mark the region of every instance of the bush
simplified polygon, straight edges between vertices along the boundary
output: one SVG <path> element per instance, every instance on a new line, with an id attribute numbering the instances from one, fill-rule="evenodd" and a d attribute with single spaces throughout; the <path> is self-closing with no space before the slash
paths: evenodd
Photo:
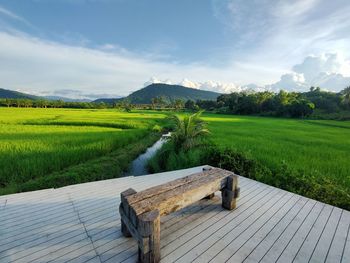
<path id="1" fill-rule="evenodd" d="M 150 171 L 155 172 L 166 171 L 180 169 L 207 164 L 232 171 L 242 176 L 255 180 L 298 194 L 349 210 L 350 210 L 350 195 L 346 192 L 340 189 L 330 181 L 323 177 L 307 174 L 297 170 L 291 169 L 287 164 L 283 163 L 274 169 L 268 167 L 253 159 L 249 158 L 243 153 L 238 152 L 230 148 L 224 149 L 220 149 L 214 145 L 203 145 L 202 148 L 197 148 L 186 151 L 181 150 L 176 153 L 174 144 L 169 143 L 164 146 L 149 163 Z"/>

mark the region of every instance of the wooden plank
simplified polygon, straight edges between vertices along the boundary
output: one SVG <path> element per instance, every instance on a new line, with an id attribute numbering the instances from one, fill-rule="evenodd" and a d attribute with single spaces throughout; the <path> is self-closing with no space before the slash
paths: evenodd
<path id="1" fill-rule="evenodd" d="M 100 253 L 109 255 L 111 252 L 120 251 L 119 245 L 116 241 L 112 241 L 100 246 L 98 249 Z M 212 215 L 209 210 L 202 213 L 202 217 L 199 218 L 199 220 L 194 220 L 193 218 L 189 218 L 188 222 L 192 222 L 192 226 L 195 224 L 199 224 L 204 221 Z M 245 195 L 249 196 L 253 193 L 254 195 L 254 193 L 253 189 L 257 189 L 259 184 L 253 181 L 248 181 L 253 184 L 252 192 L 244 192 L 242 195 L 242 199 L 240 200 L 244 202 Z M 214 215 L 223 209 L 218 205 L 214 205 L 216 206 L 211 206 L 207 207 L 213 210 L 213 208 L 216 212 L 214 214 Z M 163 239 L 167 237 L 163 234 L 167 231 L 161 231 L 161 246 L 165 243 Z M 178 231 L 186 228 L 180 226 L 178 227 L 174 227 L 174 230 Z M 184 226 L 188 226 L 189 224 L 185 222 Z M 103 260 L 107 259 L 103 255 Z M 173 216 L 173 214 L 171 214 L 167 217 Z M 174 244 L 174 248 L 178 245 Z"/>
<path id="2" fill-rule="evenodd" d="M 132 247 L 128 248 L 128 246 L 124 247 L 124 251 L 120 253 L 120 245 L 116 244 L 116 242 L 112 241 L 98 247 L 98 251 L 103 254 L 109 255 L 113 255 L 111 260 L 107 257 L 103 256 L 103 260 L 109 260 L 113 263 L 113 260 L 122 258 L 130 256 L 134 253 L 137 253 L 136 244 Z M 196 222 L 195 218 L 191 217 L 197 214 L 193 214 L 187 218 L 188 221 L 180 219 L 182 220 L 178 221 L 181 222 L 181 225 L 174 225 L 171 217 L 175 217 L 175 213 L 173 213 L 168 216 L 162 218 L 165 220 L 163 226 L 161 233 L 161 243 L 163 243 L 163 238 L 167 233 L 167 219 L 170 218 L 169 223 L 172 224 L 174 230 L 179 230 L 184 226 L 188 225 L 188 222 L 192 223 Z M 242 186 L 247 184 L 246 190 L 243 195 L 247 194 L 250 190 L 260 184 L 256 182 L 251 180 L 243 180 Z M 206 208 L 215 209 L 221 209 L 219 200 L 217 200 L 217 205 L 211 206 L 210 205 Z M 204 218 L 209 210 L 200 214 Z M 98 241 L 100 246 L 101 242 Z"/>
<path id="3" fill-rule="evenodd" d="M 162 249 L 163 260 L 168 261 L 172 261 L 177 259 L 189 251 L 192 250 L 195 245 L 215 234 L 218 229 L 227 224 L 231 223 L 238 224 L 243 221 L 251 213 L 269 200 L 273 198 L 273 193 L 277 193 L 277 190 L 267 188 L 267 189 L 248 201 L 245 205 L 240 204 L 236 210 L 232 211 L 226 210 L 227 211 L 222 210 L 208 220 L 203 221 L 199 226 L 190 231 L 186 231 L 186 232 L 176 239 L 176 241 L 180 246 L 176 249 L 172 246 L 170 242 L 166 242 L 165 246 Z M 167 241 L 166 237 L 162 242 Z"/>
<path id="4" fill-rule="evenodd" d="M 297 203 L 294 209 L 288 212 L 286 217 L 285 217 L 280 221 L 278 223 L 264 238 L 248 255 L 244 260 L 244 262 L 259 262 L 264 256 L 269 249 L 275 244 L 277 239 L 282 235 L 285 230 L 300 214 L 305 212 L 305 207 L 309 200 L 305 198 L 301 198 Z"/>
<path id="5" fill-rule="evenodd" d="M 188 223 L 177 229 L 169 235 L 161 236 L 162 240 L 161 246 L 163 250 L 163 255 L 166 255 L 168 253 L 171 253 L 173 247 L 171 245 L 172 243 L 177 242 L 186 242 L 196 235 L 204 230 L 216 221 L 224 218 L 228 215 L 229 211 L 224 211 L 220 206 L 216 206 L 212 209 L 209 208 L 198 220 L 188 221 Z M 267 187 L 261 187 L 257 183 L 248 193 L 246 192 L 243 193 L 240 201 L 240 205 L 243 208 L 238 207 L 235 213 L 239 214 L 247 208 L 245 207 L 250 205 L 257 201 L 267 193 Z M 167 253 L 167 248 L 169 250 Z"/>
<path id="6" fill-rule="evenodd" d="M 129 241 L 123 243 L 116 247 L 116 245 L 115 247 L 111 241 L 111 243 L 108 250 L 100 254 L 101 261 L 104 262 L 119 262 L 122 260 L 119 260 L 120 257 L 123 252 L 128 250 L 131 249 L 134 251 L 135 255 L 137 255 L 137 247 L 135 241 L 131 239 L 127 240 Z"/>
<path id="7" fill-rule="evenodd" d="M 295 232 L 284 250 L 279 257 L 277 261 L 282 263 L 285 262 L 292 262 L 294 258 L 299 250 L 301 246 L 303 241 L 305 240 L 310 230 L 311 230 L 323 209 L 324 208 L 324 204 L 317 202 L 310 214 L 307 217 L 299 229 Z"/>
<path id="8" fill-rule="evenodd" d="M 52 218 L 56 220 L 56 219 L 62 221 L 60 220 L 65 219 L 61 217 L 64 215 L 68 215 L 69 217 L 69 214 L 66 214 L 59 211 L 56 212 L 56 213 L 52 215 Z M 37 223 L 34 219 L 30 218 L 31 219 L 26 221 L 26 222 L 28 226 L 34 226 L 34 222 Z M 23 225 L 22 223 L 21 228 L 15 229 L 18 231 L 20 231 L 21 235 L 23 232 L 27 232 L 27 230 L 25 230 L 25 224 Z M 9 230 L 9 236 L 13 237 L 15 236 L 15 232 L 13 229 L 9 229 L 8 225 L 7 227 Z M 87 211 L 92 210 L 93 208 L 92 203 L 91 205 L 87 204 L 86 203 L 85 207 Z M 40 222 L 46 221 L 50 218 L 47 217 L 43 219 L 41 218 Z M 101 202 L 97 202 L 99 203 L 96 203 L 96 206 L 101 207 Z M 105 203 L 103 200 L 102 203 Z M 39 225 L 36 227 L 40 227 Z M 59 208 L 56 209 L 59 210 Z M 56 215 L 58 214 L 59 216 Z"/>
<path id="9" fill-rule="evenodd" d="M 143 239 L 147 243 L 140 246 L 139 244 L 139 262 L 160 262 L 160 213 L 157 209 L 143 214 L 139 217 L 138 232 L 142 235 Z"/>
<path id="10" fill-rule="evenodd" d="M 318 262 L 325 261 L 326 259 L 327 254 L 336 231 L 336 229 L 338 226 L 342 211 L 341 209 L 335 207 L 333 210 L 328 222 L 327 223 L 314 251 L 311 257 L 309 262 Z"/>
<path id="11" fill-rule="evenodd" d="M 138 242 L 138 258 L 140 262 L 160 262 L 160 216 L 182 209 L 184 207 L 211 195 L 217 191 L 222 189 L 222 204 L 224 208 L 231 210 L 236 207 L 236 200 L 238 196 L 238 176 L 230 172 L 219 169 L 211 169 L 205 170 L 201 173 L 194 174 L 144 191 L 138 194 L 131 188 L 121 193 L 121 202 L 119 210 L 121 217 L 121 229 L 124 236 L 129 237 L 132 235 Z"/>
<path id="12" fill-rule="evenodd" d="M 236 208 L 237 200 L 238 196 L 239 198 L 240 189 L 238 186 L 238 176 L 236 175 L 231 175 L 227 177 L 227 182 L 224 190 L 223 188 L 221 192 L 222 194 L 222 205 L 225 209 L 232 210 Z"/>
<path id="13" fill-rule="evenodd" d="M 350 262 L 350 228 L 349 226 L 347 233 L 346 241 L 343 249 L 342 257 L 341 262 L 343 263 Z"/>
<path id="14" fill-rule="evenodd" d="M 48 262 L 52 263 L 56 262 L 59 263 L 66 262 L 64 263 L 70 262 L 75 263 L 92 262 L 101 263 L 100 259 L 98 255 L 96 255 L 95 251 L 91 245 L 82 243 L 80 244 L 75 244 L 72 246 L 67 247 L 67 248 L 44 257 L 38 260 L 38 262 Z"/>
<path id="15" fill-rule="evenodd" d="M 127 198 L 129 204 L 132 204 L 140 201 L 160 194 L 184 185 L 187 184 L 203 179 L 204 177 L 216 174 L 224 174 L 228 176 L 228 175 L 233 174 L 232 172 L 228 172 L 228 171 L 217 168 L 212 168 L 214 169 L 204 171 L 186 176 L 164 184 L 158 185 L 137 193 Z"/>
<path id="16" fill-rule="evenodd" d="M 347 237 L 350 224 L 350 212 L 343 210 L 342 209 L 342 214 L 332 243 L 326 259 L 326 262 L 332 263 L 333 262 L 341 262 L 344 249 L 346 242 Z"/>
<path id="17" fill-rule="evenodd" d="M 30 215 L 36 211 L 40 212 L 40 210 L 36 210 L 36 205 L 42 210 L 44 207 L 46 212 L 46 209 L 52 207 L 51 202 L 55 202 L 63 198 L 66 198 L 68 194 L 72 196 L 72 193 L 61 193 L 60 188 L 54 191 L 58 193 L 52 193 L 52 197 L 45 199 L 38 203 L 38 201 L 34 202 L 33 205 L 29 205 L 29 203 L 25 201 L 23 206 L 21 206 L 13 211 L 10 208 L 6 209 L 6 215 L 11 216 L 10 219 L 14 215 L 18 216 L 23 219 L 23 212 L 27 211 Z M 90 191 L 85 192 L 76 194 L 78 199 L 87 198 L 91 200 L 93 196 L 102 197 L 106 192 L 105 188 L 101 188 L 98 186 L 100 182 L 95 182 L 96 186 Z M 118 192 L 123 190 L 131 184 L 135 185 L 138 187 L 144 185 L 146 179 L 139 180 L 139 178 L 135 178 L 135 179 L 126 184 L 121 184 L 113 187 L 107 192 L 108 196 L 113 196 Z M 150 183 L 156 182 L 156 179 L 149 179 Z M 15 212 L 14 214 L 10 214 L 10 212 Z M 2 223 L 5 219 L 3 217 Z M 56 199 L 58 195 L 59 199 Z M 46 207 L 43 206 L 46 204 Z"/>
<path id="18" fill-rule="evenodd" d="M 243 262 L 249 255 L 264 239 L 280 222 L 286 218 L 288 214 L 292 213 L 294 210 L 298 209 L 298 203 L 301 199 L 301 196 L 293 195 L 292 197 L 284 207 L 269 220 L 267 222 L 264 226 L 259 229 L 235 251 L 231 257 L 228 261 L 231 262 Z"/>
<path id="19" fill-rule="evenodd" d="M 159 178 L 155 178 L 155 180 L 159 181 Z M 13 214 L 16 215 L 16 213 Z M 162 181 L 161 179 L 160 181 Z M 90 215 L 89 213 L 88 215 Z M 146 179 L 145 178 L 145 180 L 146 180 Z M 112 192 L 112 191 L 111 190 L 111 192 Z M 40 205 L 41 207 L 41 204 Z M 55 208 L 56 208 L 56 207 L 55 206 Z M 101 210 L 101 212 L 102 212 L 102 211 Z M 59 212 L 58 211 L 58 213 L 59 213 Z M 34 232 L 33 231 L 33 233 L 34 233 Z"/>
<path id="20" fill-rule="evenodd" d="M 141 240 L 142 238 L 139 233 L 136 227 L 135 226 L 127 216 L 125 213 L 122 205 L 120 205 L 119 210 L 120 216 L 121 214 L 121 219 L 126 226 L 127 226 L 128 230 L 137 241 Z"/>
<path id="21" fill-rule="evenodd" d="M 101 263 L 100 258 L 97 256 L 94 257 L 85 261 L 83 261 L 81 262 L 88 263 Z M 68 260 L 65 262 L 75 262 L 73 263 L 77 262 L 75 260 L 77 259 L 71 259 L 73 260 Z M 57 261 L 58 262 L 56 263 L 60 263 L 63 261 Z M 53 261 L 53 263 L 55 263 L 56 261 Z"/>
<path id="22" fill-rule="evenodd" d="M 326 205 L 325 205 L 311 230 L 303 241 L 296 255 L 295 255 L 293 260 L 296 262 L 308 262 L 316 245 L 318 240 L 321 235 L 324 228 L 332 212 L 333 208 L 332 206 Z"/>
<path id="23" fill-rule="evenodd" d="M 107 256 L 103 256 L 103 260 L 110 260 L 108 256 L 107 255 L 111 256 L 113 255 L 113 260 L 111 260 L 112 263 L 115 258 L 117 258 L 119 261 L 120 256 L 119 253 L 125 254 L 124 252 L 121 252 L 120 245 L 115 242 L 116 241 L 112 241 L 107 244 L 103 245 L 102 246 L 98 248 L 99 252 L 103 254 L 103 252 Z M 136 253 L 137 252 L 136 243 L 133 244 L 132 247 L 130 247 L 123 243 L 124 249 L 122 250 L 128 250 L 129 252 L 125 252 L 128 253 L 132 251 Z M 165 231 L 162 230 L 161 233 L 161 241 Z M 166 222 L 162 225 L 163 227 L 165 226 L 167 222 Z M 214 206 L 217 207 L 221 207 L 219 206 Z M 179 228 L 175 228 L 173 229 L 177 229 Z M 101 244 L 99 240 L 99 244 Z M 210 208 L 213 209 L 213 207 Z"/>
<path id="24" fill-rule="evenodd" d="M 39 234 L 48 229 L 53 228 L 62 224 L 66 224 L 76 220 L 76 213 L 73 208 L 74 207 L 71 207 L 69 213 L 65 213 L 63 217 L 55 215 L 55 216 L 48 218 L 44 218 L 44 220 L 42 220 L 31 225 L 12 228 L 9 229 L 8 234 L 3 233 L 3 237 L 1 241 L 0 240 L 0 245 L 3 245 L 7 243 L 12 242 L 15 240 L 22 240 L 27 237 L 31 237 L 34 233 Z M 57 213 L 59 214 L 59 210 Z"/>
<path id="25" fill-rule="evenodd" d="M 216 208 L 220 207 L 221 200 L 218 196 L 212 201 L 214 202 L 210 202 L 206 201 L 202 206 L 202 203 L 197 203 L 193 206 L 197 209 L 196 210 L 187 212 L 188 211 L 185 211 L 166 224 L 164 224 L 161 233 L 161 241 L 166 236 L 179 229 L 181 229 L 187 225 L 192 223 L 196 221 L 197 220 L 201 220 L 203 216 L 204 216 L 209 212 Z M 249 188 L 249 184 L 247 185 L 243 185 L 242 187 L 244 188 L 244 192 L 247 193 L 251 190 L 253 186 Z"/>
<path id="26" fill-rule="evenodd" d="M 117 234 L 118 230 L 113 233 L 114 238 L 108 238 L 107 240 L 111 242 L 106 242 L 106 241 L 105 237 L 100 237 L 96 236 L 97 240 L 96 241 L 95 236 L 92 236 L 95 245 L 100 254 L 106 253 L 106 254 L 110 255 L 114 255 L 118 254 L 120 250 L 119 246 L 121 245 L 116 242 L 116 241 L 119 238 Z M 167 222 L 166 219 L 168 218 L 170 222 L 172 222 L 171 220 L 174 215 L 174 214 L 169 215 L 171 216 L 164 217 L 164 224 L 168 223 Z M 133 251 L 136 251 L 137 253 L 135 246 Z M 164 231 L 160 232 L 163 234 Z M 117 258 L 119 259 L 119 255 Z"/>
<path id="27" fill-rule="evenodd" d="M 259 224 L 263 224 L 269 217 L 275 213 L 291 199 L 292 195 L 283 191 L 281 191 L 274 195 L 273 198 L 266 202 L 258 208 L 246 216 L 243 221 L 238 220 L 236 219 L 224 225 L 207 239 L 203 239 L 203 241 L 189 252 L 180 258 L 179 262 L 187 262 L 191 261 L 198 262 L 214 259 L 220 262 L 226 262 L 231 256 L 234 249 L 232 246 L 234 246 L 233 241 L 244 242 L 244 238 L 242 238 L 249 228 L 255 233 L 256 227 L 259 227 Z M 195 255 L 201 255 L 198 257 Z"/>
<path id="28" fill-rule="evenodd" d="M 9 256 L 11 257 L 9 261 L 6 261 L 6 256 L 5 258 L 1 258 L 1 262 L 7 263 L 10 262 L 19 261 L 23 261 L 27 262 L 34 261 L 34 262 L 48 254 L 53 253 L 57 253 L 60 249 L 79 244 L 80 241 L 82 241 L 86 240 L 86 236 L 85 232 L 81 231 L 80 234 L 76 235 L 76 232 L 72 233 L 73 237 L 70 237 L 66 239 L 59 240 L 58 242 L 50 243 L 46 243 L 46 245 L 42 246 L 36 246 L 22 251 L 18 253 L 13 253 Z M 50 244 L 49 246 L 47 245 Z"/>
<path id="29" fill-rule="evenodd" d="M 206 206 L 214 202 L 217 204 L 217 201 L 221 201 L 220 194 L 216 193 L 213 198 L 209 199 L 202 199 L 197 202 L 186 207 L 173 213 L 161 217 L 161 222 L 166 221 L 167 221 L 170 216 L 174 222 L 174 225 L 176 222 L 174 221 L 178 221 L 182 220 L 182 217 L 186 217 L 189 214 L 193 214 L 203 206 Z M 245 192 L 249 191 L 249 189 L 257 182 L 251 181 L 247 181 L 243 180 L 243 181 L 240 185 L 245 188 Z"/>
<path id="30" fill-rule="evenodd" d="M 48 200 L 52 202 L 58 198 L 61 198 L 67 196 L 67 191 L 70 190 L 74 192 L 68 192 L 71 194 L 76 193 L 73 191 L 79 192 L 76 194 L 78 198 L 85 197 L 91 197 L 95 194 L 101 196 L 100 193 L 103 192 L 104 194 L 106 187 L 103 185 L 110 186 L 111 181 L 120 180 L 118 179 L 110 179 L 112 180 L 100 181 L 91 183 L 87 183 L 71 186 L 70 185 L 68 190 L 63 191 L 61 190 L 67 188 L 50 189 L 51 192 L 46 196 L 37 200 L 34 199 L 33 205 L 28 206 L 30 200 L 27 200 L 27 193 L 14 194 L 19 196 L 23 195 L 26 197 L 19 199 L 24 202 L 25 206 L 17 207 L 17 205 L 13 207 L 11 203 L 19 198 L 12 199 L 10 198 L 12 195 L 7 196 L 9 200 L 9 205 L 6 209 L 6 215 L 10 215 L 12 219 L 13 216 L 17 216 L 20 218 L 24 218 L 22 213 L 26 211 L 27 213 L 31 214 L 34 212 L 36 204 L 41 208 L 43 207 L 43 203 L 47 203 Z M 156 177 L 152 175 L 147 176 L 147 180 L 144 176 L 132 177 L 132 181 L 128 182 L 124 182 L 127 184 L 119 183 L 110 188 L 108 192 L 116 194 L 118 187 L 120 191 L 131 185 L 132 185 L 140 189 L 144 189 L 153 184 L 158 183 L 169 181 L 180 176 L 184 176 L 190 173 L 192 173 L 196 170 L 200 170 L 200 167 L 193 169 L 193 168 L 182 170 L 185 173 L 181 175 L 179 171 L 174 172 L 167 172 L 167 177 Z M 89 191 L 81 191 L 80 188 L 84 188 L 84 184 L 91 184 Z M 1 219 L 5 219 L 1 217 L 4 214 L 0 214 Z M 8 214 L 11 212 L 16 212 L 13 214 Z M 49 204 L 46 208 L 50 207 Z M 2 222 L 5 220 L 0 220 Z"/>
<path id="31" fill-rule="evenodd" d="M 136 244 L 133 240 L 121 238 L 119 214 L 115 208 L 115 204 L 121 191 L 131 186 L 138 190 L 145 189 L 156 184 L 167 182 L 182 177 L 181 173 L 168 173 L 167 178 L 157 175 L 129 180 L 125 185 L 118 185 L 118 179 L 108 180 L 102 184 L 96 182 L 84 185 L 54 190 L 50 193 L 32 194 L 13 198 L 4 211 L 10 211 L 2 214 L 0 201 L 0 217 L 5 216 L 6 221 L 0 220 L 0 243 L 5 243 L 1 233 L 5 234 L 7 256 L 1 262 L 11 262 L 16 259 L 20 262 L 27 262 L 33 260 L 60 262 L 100 262 L 99 257 L 94 255 L 94 248 L 88 243 L 85 235 L 77 232 L 71 232 L 74 228 L 74 222 L 77 211 L 98 253 L 103 255 L 102 259 L 111 262 L 135 262 Z M 252 206 L 263 198 L 269 198 L 268 192 L 275 188 L 241 177 L 241 186 L 245 185 L 238 207 L 233 213 L 242 219 L 246 209 L 250 209 L 252 216 L 245 219 L 235 228 L 227 228 L 226 236 L 222 239 L 226 248 L 221 252 L 220 257 L 214 257 L 212 261 L 218 262 L 222 259 L 240 262 L 247 258 L 246 262 L 253 262 L 260 261 L 261 257 L 253 261 L 251 256 L 258 251 L 264 253 L 271 248 L 278 237 L 277 232 L 299 220 L 298 211 L 303 211 L 302 204 L 308 199 L 302 198 L 289 210 L 284 206 L 275 213 L 271 213 L 272 209 L 276 211 L 278 203 L 265 213 L 259 210 L 259 206 L 255 206 L 255 212 Z M 216 197 L 214 200 L 200 201 L 189 208 L 162 218 L 161 242 L 166 241 L 161 250 L 170 253 L 175 257 L 166 257 L 171 261 L 176 259 L 176 255 L 183 255 L 184 251 L 189 251 L 184 259 L 195 258 L 194 253 L 201 252 L 204 247 L 201 242 L 212 239 L 212 229 L 225 222 L 229 224 L 236 219 L 229 211 L 222 210 L 219 204 L 220 200 Z M 321 251 L 327 262 L 350 262 L 349 220 L 347 216 L 348 211 L 342 211 L 339 216 L 338 224 L 332 225 L 334 233 L 326 236 L 330 239 L 325 243 L 321 240 L 326 239 L 325 232 L 329 232 L 330 221 L 335 219 L 334 212 L 329 219 L 333 207 L 326 205 L 314 222 L 315 216 L 314 212 L 308 216 L 298 230 L 293 233 L 294 237 L 288 240 L 279 260 L 291 261 L 293 254 L 296 262 L 307 262 L 311 255 L 313 250 L 318 251 L 319 247 L 315 248 L 318 240 L 329 246 Z M 70 205 L 63 205 L 62 201 L 68 192 L 74 204 L 76 212 L 71 212 Z M 209 247 L 210 252 L 203 251 L 206 255 L 211 254 L 214 248 Z M 198 240 L 202 249 L 197 251 Z M 42 213 L 49 220 L 43 221 Z M 15 236 L 9 240 L 12 230 Z M 43 242 L 48 234 L 49 242 Z M 225 221 L 229 216 L 231 221 Z M 13 242 L 10 246 L 7 241 Z M 0 245 L 0 250 L 5 248 Z M 275 239 L 270 240 L 273 235 Z M 233 257 L 228 258 L 231 253 Z M 288 202 L 288 207 L 292 204 Z M 263 246 L 265 251 L 261 250 Z"/>
<path id="32" fill-rule="evenodd" d="M 32 243 L 33 241 L 37 242 L 41 239 L 39 238 L 46 240 L 48 236 L 51 238 L 53 238 L 58 235 L 55 235 L 55 232 L 51 232 L 48 230 L 47 230 L 44 228 L 45 231 L 40 235 L 36 234 L 35 236 L 31 235 L 30 238 L 32 239 Z M 63 224 L 62 227 L 64 231 L 62 233 L 61 229 L 58 228 L 59 225 L 53 225 L 55 231 L 61 236 L 66 233 L 69 232 L 70 228 L 70 225 Z M 18 244 L 24 244 L 31 240 L 20 239 L 19 241 L 20 243 Z M 103 225 L 103 220 L 99 220 L 99 225 Z M 88 221 L 85 221 L 85 225 L 87 227 L 89 227 L 90 223 L 86 223 Z M 12 242 L 11 246 L 17 246 L 19 245 L 13 242 Z M 79 223 L 79 219 L 75 222 Z M 4 249 L 4 245 L 0 247 Z"/>
<path id="33" fill-rule="evenodd" d="M 194 183 L 180 186 L 175 189 L 171 191 L 164 192 L 158 195 L 151 198 L 145 199 L 133 204 L 132 209 L 136 216 L 144 213 L 150 211 L 157 209 L 160 211 L 160 215 L 165 215 L 171 213 L 180 209 L 188 205 L 200 200 L 206 196 L 212 193 L 220 190 L 226 185 L 227 175 L 219 173 L 221 174 L 215 174 L 209 175 L 205 178 Z"/>
<path id="34" fill-rule="evenodd" d="M 276 241 L 273 245 L 266 253 L 262 259 L 261 262 L 275 262 L 288 244 L 288 243 L 293 236 L 295 232 L 299 230 L 303 223 L 311 212 L 312 212 L 315 205 L 316 205 L 316 201 L 312 200 L 309 200 L 302 211 L 291 223 L 283 232 Z"/>
<path id="35" fill-rule="evenodd" d="M 272 206 L 266 211 L 261 214 L 256 215 L 256 212 L 241 226 L 233 231 L 226 235 L 227 242 L 225 247 L 220 248 L 216 248 L 215 253 L 212 253 L 212 258 L 216 260 L 228 262 L 238 262 L 231 257 L 254 235 L 271 221 L 271 219 L 276 217 L 280 217 L 288 210 L 290 206 L 296 202 L 289 202 L 294 199 L 292 194 L 288 193 L 281 198 Z M 197 260 L 198 263 L 201 260 Z M 212 247 L 216 246 L 216 244 Z M 242 228 L 242 230 L 239 229 Z"/>
<path id="36" fill-rule="evenodd" d="M 107 259 L 104 263 L 109 263 L 122 262 L 129 261 L 131 257 L 134 260 L 130 262 L 138 262 L 137 253 L 137 248 L 132 246 L 111 257 Z"/>

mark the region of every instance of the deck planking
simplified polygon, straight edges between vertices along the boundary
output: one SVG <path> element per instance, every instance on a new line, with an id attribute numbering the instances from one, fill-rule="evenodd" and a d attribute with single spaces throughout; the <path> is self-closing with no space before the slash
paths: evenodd
<path id="1" fill-rule="evenodd" d="M 350 262 L 350 212 L 245 178 L 240 176 L 241 195 L 236 210 L 230 211 L 221 208 L 221 197 L 217 194 L 212 200 L 202 200 L 181 210 L 161 218 L 161 262 Z M 130 187 L 138 191 L 201 171 L 203 167 L 195 167 L 189 169 L 137 177 L 132 176 L 108 180 L 75 185 L 60 188 L 8 195 L 0 197 L 0 262 L 91 262 L 137 262 L 137 243 L 132 239 L 124 238 L 120 231 L 120 217 L 118 210 L 121 192 Z"/>

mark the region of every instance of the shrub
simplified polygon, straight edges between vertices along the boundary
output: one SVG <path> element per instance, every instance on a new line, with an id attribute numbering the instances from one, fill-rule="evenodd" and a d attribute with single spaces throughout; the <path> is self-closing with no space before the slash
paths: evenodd
<path id="1" fill-rule="evenodd" d="M 171 143 L 167 143 L 156 155 L 149 163 L 150 171 L 155 172 L 166 171 L 185 168 L 207 164 L 232 171 L 242 176 L 255 180 L 298 194 L 349 210 L 350 210 L 350 196 L 347 192 L 340 189 L 329 180 L 324 177 L 306 174 L 302 171 L 291 169 L 285 162 L 274 169 L 268 167 L 255 160 L 248 157 L 243 153 L 238 152 L 230 148 L 220 149 L 214 145 L 203 144 L 202 148 L 197 148 L 186 151 L 175 151 L 175 145 Z"/>

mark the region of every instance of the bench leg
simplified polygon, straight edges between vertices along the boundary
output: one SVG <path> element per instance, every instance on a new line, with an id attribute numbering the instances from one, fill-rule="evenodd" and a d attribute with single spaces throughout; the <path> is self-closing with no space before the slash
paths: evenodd
<path id="1" fill-rule="evenodd" d="M 121 231 L 124 237 L 130 237 L 132 236 L 127 227 L 127 226 L 123 221 L 122 219 L 121 222 Z"/>
<path id="2" fill-rule="evenodd" d="M 237 175 L 232 175 L 227 178 L 227 183 L 225 188 L 221 190 L 222 194 L 222 205 L 225 209 L 232 210 L 236 208 L 236 205 L 237 199 L 239 196 L 238 177 Z"/>
<path id="3" fill-rule="evenodd" d="M 158 210 L 153 210 L 155 211 L 148 212 L 140 216 L 139 219 L 138 230 L 142 238 L 139 242 L 138 256 L 139 262 L 148 263 L 155 263 L 160 262 L 160 214 Z"/>
<path id="4" fill-rule="evenodd" d="M 130 195 L 135 194 L 136 192 L 134 189 L 130 188 L 121 193 L 121 200 L 120 209 L 123 209 L 124 212 L 127 217 L 129 218 L 130 214 L 130 209 L 128 204 L 126 200 L 126 197 Z M 121 217 L 121 231 L 125 238 L 126 237 L 130 237 L 132 236 L 127 226 L 123 221 Z"/>

